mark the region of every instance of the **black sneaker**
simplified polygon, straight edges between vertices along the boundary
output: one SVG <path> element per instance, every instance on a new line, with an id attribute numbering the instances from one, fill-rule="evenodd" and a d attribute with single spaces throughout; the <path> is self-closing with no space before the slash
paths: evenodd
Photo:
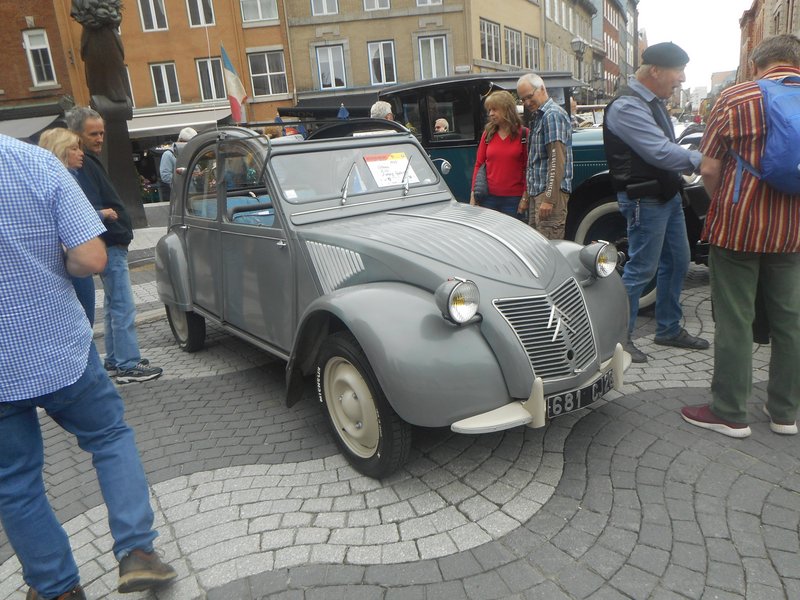
<path id="1" fill-rule="evenodd" d="M 161 376 L 163 372 L 161 368 L 149 366 L 149 361 L 144 359 L 132 368 L 128 369 L 118 369 L 115 379 L 116 383 L 123 384 L 148 381 L 155 379 Z"/>
<path id="2" fill-rule="evenodd" d="M 104 367 L 108 374 L 112 379 L 116 377 L 120 370 L 119 371 L 118 367 L 107 362 L 104 362 Z M 149 366 L 150 363 L 148 359 L 142 358 L 138 363 L 145 366 Z"/>
<path id="3" fill-rule="evenodd" d="M 654 342 L 659 345 L 669 346 L 688 349 L 701 350 L 709 348 L 709 342 L 702 338 L 693 336 L 684 329 L 682 328 L 677 335 L 669 338 L 659 337 L 658 336 L 654 337 Z"/>
<path id="4" fill-rule="evenodd" d="M 71 590 L 60 595 L 52 600 L 86 600 L 86 596 L 81 586 L 79 585 Z M 41 596 L 33 588 L 29 588 L 26 596 L 26 600 L 43 600 Z"/>
<path id="5" fill-rule="evenodd" d="M 648 361 L 648 356 L 643 352 L 637 348 L 634 344 L 631 339 L 627 339 L 623 345 L 623 350 L 631 355 L 631 359 L 633 363 L 644 363 Z"/>
<path id="6" fill-rule="evenodd" d="M 177 577 L 176 570 L 162 561 L 156 552 L 146 552 L 137 548 L 122 559 L 119 564 L 119 574 L 118 593 L 128 593 L 147 590 L 151 588 L 161 586 L 169 583 Z"/>

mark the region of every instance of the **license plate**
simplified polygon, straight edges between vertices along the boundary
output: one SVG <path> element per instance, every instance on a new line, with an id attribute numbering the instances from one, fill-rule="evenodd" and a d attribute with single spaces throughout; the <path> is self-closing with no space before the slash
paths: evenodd
<path id="1" fill-rule="evenodd" d="M 591 384 L 579 389 L 546 397 L 547 409 L 547 418 L 553 418 L 583 408 L 597 401 L 613 387 L 613 370 L 610 370 L 601 377 L 596 380 Z"/>

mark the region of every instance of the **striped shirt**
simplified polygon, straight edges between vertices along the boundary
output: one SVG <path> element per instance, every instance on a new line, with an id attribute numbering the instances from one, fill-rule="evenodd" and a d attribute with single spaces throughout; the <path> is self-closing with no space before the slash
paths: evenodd
<path id="1" fill-rule="evenodd" d="M 565 147 L 565 168 L 560 180 L 560 189 L 568 195 L 572 190 L 573 165 L 572 148 L 572 128 L 568 114 L 549 97 L 547 101 L 535 112 L 531 120 L 527 181 L 527 186 L 530 197 L 536 196 L 544 192 L 547 188 L 548 156 L 547 145 L 557 141 L 563 143 Z"/>
<path id="2" fill-rule="evenodd" d="M 75 180 L 56 157 L 49 151 L 0 135 L 0 402 L 29 399 L 53 392 L 77 381 L 86 368 L 92 336 L 92 331 L 67 274 L 62 246 L 73 248 L 96 237 L 105 230 L 100 220 Z"/>
<path id="3" fill-rule="evenodd" d="M 774 253 L 800 253 L 800 197 L 782 193 L 761 182 L 746 170 L 743 175 L 738 203 L 733 202 L 736 168 L 736 161 L 728 151 L 729 147 L 759 170 L 765 141 L 765 119 L 760 90 L 756 82 L 747 82 L 730 87 L 721 93 L 711 113 L 700 148 L 704 156 L 722 161 L 721 183 L 712 198 L 705 222 L 703 237 L 713 245 L 741 252 Z M 775 79 L 788 75 L 800 75 L 800 69 L 788 67 L 774 67 L 764 74 L 764 78 Z"/>

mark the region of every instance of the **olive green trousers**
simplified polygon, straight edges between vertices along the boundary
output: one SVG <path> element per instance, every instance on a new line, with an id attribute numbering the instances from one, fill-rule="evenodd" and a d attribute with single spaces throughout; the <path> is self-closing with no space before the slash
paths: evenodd
<path id="1" fill-rule="evenodd" d="M 711 411 L 720 418 L 737 423 L 748 422 L 747 404 L 752 392 L 753 323 L 755 315 L 755 297 L 759 285 L 763 294 L 764 308 L 770 331 L 771 347 L 767 393 L 767 406 L 773 420 L 780 422 L 795 422 L 800 402 L 800 253 L 769 254 L 738 252 L 711 245 L 709 258 L 711 295 L 715 324 L 714 347 L 714 370 L 711 387 L 712 395 Z"/>

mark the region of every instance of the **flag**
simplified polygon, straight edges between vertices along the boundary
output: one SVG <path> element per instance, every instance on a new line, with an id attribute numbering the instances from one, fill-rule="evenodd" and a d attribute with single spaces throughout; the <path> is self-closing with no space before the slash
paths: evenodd
<path id="1" fill-rule="evenodd" d="M 227 96 L 230 103 L 232 117 L 235 123 L 240 123 L 246 120 L 244 116 L 244 105 L 248 97 L 244 87 L 235 70 L 223 46 L 221 46 L 221 56 L 223 64 L 223 71 L 227 92 Z"/>
<path id="2" fill-rule="evenodd" d="M 342 102 L 339 109 L 337 114 L 337 118 L 340 119 L 345 120 L 349 118 L 349 112 Z"/>

